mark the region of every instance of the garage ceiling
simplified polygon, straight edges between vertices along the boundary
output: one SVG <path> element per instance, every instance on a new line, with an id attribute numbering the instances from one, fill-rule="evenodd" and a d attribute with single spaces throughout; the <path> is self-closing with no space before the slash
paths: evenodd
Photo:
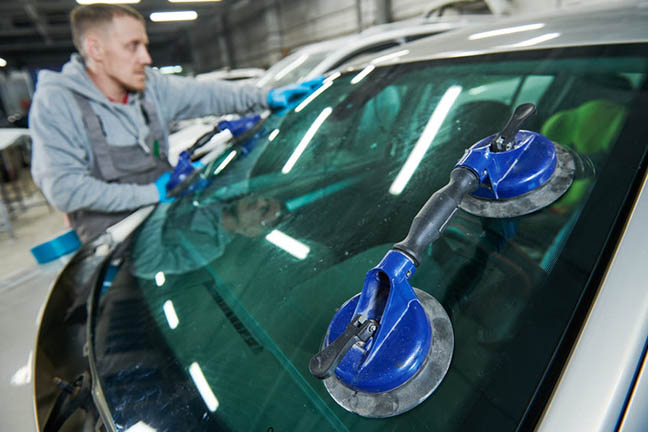
<path id="1" fill-rule="evenodd" d="M 0 56 L 8 61 L 8 67 L 26 68 L 58 67 L 66 61 L 74 50 L 69 25 L 69 13 L 77 4 L 75 0 L 1 0 L 0 5 Z M 191 61 L 191 49 L 187 32 L 188 28 L 217 14 L 225 12 L 235 0 L 224 0 L 214 3 L 170 3 L 166 0 L 143 0 L 138 4 L 130 5 L 142 13 L 148 21 L 147 27 L 151 44 L 151 51 L 155 65 Z M 159 23 L 152 23 L 148 17 L 152 11 L 177 11 L 179 10 L 195 10 L 199 15 L 198 21 Z"/>

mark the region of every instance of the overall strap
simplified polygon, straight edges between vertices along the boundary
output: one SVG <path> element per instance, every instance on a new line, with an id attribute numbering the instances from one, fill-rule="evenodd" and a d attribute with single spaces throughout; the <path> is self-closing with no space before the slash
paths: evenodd
<path id="1" fill-rule="evenodd" d="M 104 127 L 99 117 L 92 108 L 87 98 L 73 91 L 72 93 L 81 111 L 83 121 L 92 150 L 96 146 L 107 146 L 106 136 Z M 95 159 L 92 165 L 91 170 L 93 176 L 100 178 L 102 177 L 96 161 L 97 156 L 95 151 L 93 151 L 93 158 Z"/>

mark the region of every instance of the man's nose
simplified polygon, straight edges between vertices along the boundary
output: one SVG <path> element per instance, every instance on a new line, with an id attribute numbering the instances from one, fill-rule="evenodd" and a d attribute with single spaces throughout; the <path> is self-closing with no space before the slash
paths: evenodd
<path id="1" fill-rule="evenodd" d="M 141 63 L 145 65 L 149 65 L 152 64 L 152 59 L 147 48 L 144 46 L 142 46 L 139 51 L 138 55 Z"/>

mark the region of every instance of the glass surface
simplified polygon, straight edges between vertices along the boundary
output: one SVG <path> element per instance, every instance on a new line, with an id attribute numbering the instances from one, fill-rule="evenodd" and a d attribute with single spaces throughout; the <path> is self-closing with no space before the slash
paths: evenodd
<path id="1" fill-rule="evenodd" d="M 645 80 L 648 63 L 642 44 L 523 52 L 398 65 L 342 75 L 316 98 L 283 116 L 271 115 L 254 138 L 238 143 L 206 168 L 202 189 L 192 191 L 171 203 L 160 204 L 112 263 L 119 269 L 111 287 L 102 293 L 95 337 L 98 369 L 108 404 L 120 431 L 141 422 L 159 431 L 198 430 L 326 431 L 331 430 L 378 431 L 404 430 L 431 431 L 514 430 L 524 417 L 584 294 L 596 289 L 595 270 L 607 263 L 598 261 L 616 222 L 646 150 L 646 139 L 637 133 L 640 117 L 633 109 L 646 102 Z M 420 406 L 393 419 L 368 419 L 346 412 L 331 399 L 321 382 L 308 373 L 308 361 L 318 351 L 335 310 L 362 289 L 364 276 L 407 231 L 412 219 L 432 193 L 448 182 L 450 172 L 467 147 L 503 127 L 516 103 L 535 101 L 538 112 L 524 128 L 539 131 L 572 151 L 581 169 L 570 190 L 553 205 L 523 217 L 497 220 L 477 217 L 459 210 L 440 239 L 428 248 L 411 284 L 437 297 L 449 314 L 454 328 L 455 348 L 450 370 L 438 389 Z"/>
<path id="2" fill-rule="evenodd" d="M 281 60 L 274 65 L 261 77 L 257 83 L 258 86 L 267 86 L 272 88 L 276 88 L 300 81 L 314 68 L 326 58 L 335 48 L 332 47 L 325 50 L 309 53 L 298 52 L 290 55 Z"/>

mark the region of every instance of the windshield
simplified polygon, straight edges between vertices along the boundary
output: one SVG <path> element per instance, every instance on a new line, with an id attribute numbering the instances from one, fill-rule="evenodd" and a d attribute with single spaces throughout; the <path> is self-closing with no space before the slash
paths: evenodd
<path id="1" fill-rule="evenodd" d="M 257 135 L 234 146 L 206 168 L 205 173 L 183 197 L 159 206 L 113 261 L 118 275 L 102 295 L 94 339 L 100 381 L 113 418 L 121 431 L 140 422 L 160 431 L 197 430 L 327 431 L 332 430 L 377 431 L 393 430 L 448 431 L 515 430 L 541 400 L 539 396 L 569 339 L 565 337 L 584 298 L 591 298 L 607 259 L 603 253 L 614 241 L 613 234 L 646 151 L 646 140 L 637 133 L 646 99 L 645 82 L 648 60 L 642 45 L 532 51 L 396 65 L 342 74 L 318 95 L 283 116 L 271 115 Z M 308 374 L 308 361 L 320 348 L 329 323 L 338 307 L 361 290 L 365 275 L 408 230 L 412 219 L 432 193 L 448 182 L 450 172 L 467 147 L 502 128 L 516 104 L 535 102 L 538 112 L 524 127 L 544 134 L 572 152 L 580 169 L 570 190 L 553 205 L 529 215 L 510 219 L 486 219 L 459 210 L 440 239 L 428 248 L 411 284 L 439 299 L 450 316 L 455 334 L 455 348 L 449 372 L 435 392 L 419 407 L 391 419 L 366 419 L 345 411 L 327 393 L 322 382 Z"/>
<path id="2" fill-rule="evenodd" d="M 261 77 L 257 83 L 260 87 L 265 86 L 276 88 L 300 81 L 303 78 L 329 55 L 336 47 L 330 47 L 320 51 L 307 53 L 302 51 L 290 55 L 281 60 L 274 65 Z"/>

